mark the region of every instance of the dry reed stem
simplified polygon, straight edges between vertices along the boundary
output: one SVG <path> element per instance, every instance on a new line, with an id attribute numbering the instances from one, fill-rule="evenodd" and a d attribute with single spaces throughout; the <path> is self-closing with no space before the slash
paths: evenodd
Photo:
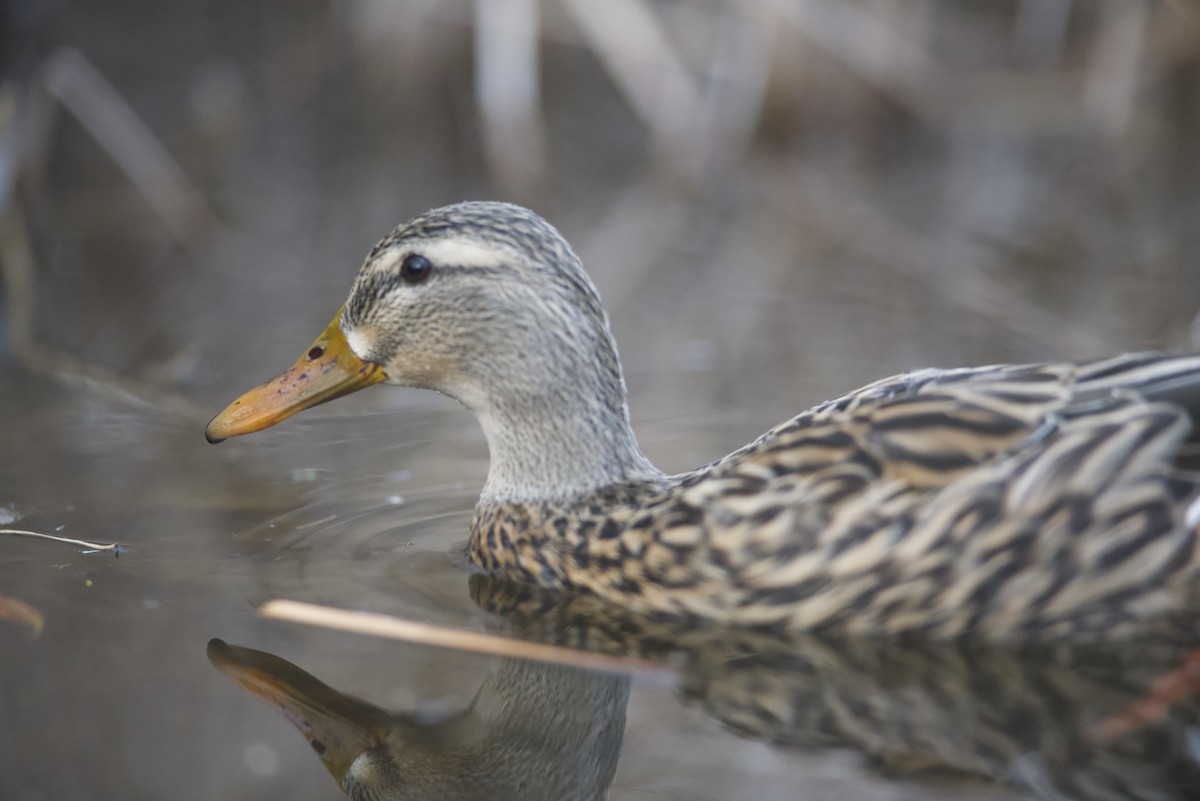
<path id="1" fill-rule="evenodd" d="M 572 649 L 566 647 L 530 642 L 492 634 L 406 620 L 388 615 L 348 610 L 276 598 L 259 607 L 259 613 L 265 617 L 423 645 L 450 649 L 483 655 L 523 659 L 591 670 L 634 675 L 658 674 L 667 675 L 674 673 L 670 668 L 649 662 Z"/>
<path id="2" fill-rule="evenodd" d="M 1177 16 L 1184 20 L 1185 23 L 1193 28 L 1196 32 L 1200 32 L 1200 5 L 1193 0 L 1165 0 L 1164 5 L 1172 11 Z"/>
<path id="3" fill-rule="evenodd" d="M 67 352 L 41 344 L 36 339 L 34 331 L 35 307 L 33 252 L 23 213 L 19 204 L 12 204 L 0 225 L 0 283 L 3 287 L 9 332 L 14 354 L 26 369 L 62 380 L 82 381 L 145 401 L 185 419 L 200 422 L 206 421 L 210 414 L 198 405 L 157 385 L 116 374 L 97 365 L 88 363 Z"/>
<path id="4" fill-rule="evenodd" d="M 779 19 L 787 23 L 812 44 L 841 63 L 861 79 L 886 93 L 915 115 L 932 124 L 945 122 L 947 108 L 943 100 L 945 96 L 946 73 L 922 47 L 901 36 L 884 20 L 861 5 L 828 0 L 811 0 L 802 4 L 785 0 L 762 0 L 777 13 Z"/>
<path id="5" fill-rule="evenodd" d="M 1062 341 L 1075 351 L 1101 353 L 1114 350 L 1111 343 L 1091 329 L 1076 325 L 1029 299 L 1019 289 L 986 274 L 984 268 L 991 259 L 982 249 L 965 244 L 933 243 L 919 233 L 894 221 L 886 212 L 859 196 L 854 196 L 806 171 L 800 180 L 777 169 L 762 181 L 771 188 L 777 209 L 794 216 L 797 223 L 834 239 L 841 239 L 850 248 L 889 265 L 897 273 L 917 281 L 955 305 L 1010 330 L 1049 342 Z"/>
<path id="6" fill-rule="evenodd" d="M 1091 729 L 1089 733 L 1089 740 L 1098 745 L 1106 745 L 1133 732 L 1141 730 L 1166 718 L 1174 707 L 1194 697 L 1200 689 L 1200 651 L 1193 651 L 1188 654 L 1179 667 L 1159 677 L 1148 691 L 1137 700 Z"/>
<path id="7" fill-rule="evenodd" d="M 1100 28 L 1092 43 L 1090 64 L 1083 91 L 1083 105 L 1106 134 L 1115 138 L 1126 134 L 1132 122 L 1135 102 L 1138 92 L 1139 70 L 1146 41 L 1146 33 L 1149 22 L 1149 6 L 1139 3 L 1127 3 L 1122 0 L 1108 0 L 1102 5 Z"/>
<path id="8" fill-rule="evenodd" d="M 142 194 L 180 244 L 190 252 L 194 252 L 198 242 L 221 226 L 203 195 L 193 185 L 161 142 L 112 85 L 86 57 L 73 48 L 62 48 L 49 55 L 44 67 L 43 85 L 81 124 Z"/>
<path id="9" fill-rule="evenodd" d="M 162 144 L 115 89 L 79 51 L 62 47 L 47 58 L 41 75 L 45 92 L 64 106 L 126 175 L 184 249 L 192 253 L 202 238 L 220 227 L 202 194 L 192 184 Z M 187 418 L 204 421 L 208 414 L 193 403 L 146 382 L 124 377 L 35 341 L 35 261 L 22 205 L 15 202 L 5 208 L 0 241 L 0 280 L 3 284 L 9 331 L 14 353 L 27 369 L 62 379 L 80 379 L 148 401 Z M 25 120 L 26 129 L 18 130 L 13 115 L 3 121 L 4 141 L 18 143 L 6 151 L 5 175 L 10 179 L 0 190 L 0 199 L 7 200 L 13 193 L 13 183 L 22 166 L 18 161 L 29 157 L 28 149 L 19 146 L 24 137 L 43 141 L 49 133 L 48 119 L 32 107 L 16 110 L 15 117 Z"/>
<path id="10" fill-rule="evenodd" d="M 638 0 L 607 0 L 603 4 L 587 0 L 567 0 L 564 6 L 583 33 L 589 45 L 614 80 L 630 107 L 650 130 L 655 140 L 659 156 L 691 178 L 696 178 L 695 154 L 697 137 L 694 132 L 702 116 L 702 95 L 698 83 L 670 42 L 659 20 L 647 6 Z"/>
<path id="11" fill-rule="evenodd" d="M 535 0 L 476 0 L 474 36 L 475 60 L 475 97 L 484 129 L 483 144 L 490 173 L 496 182 L 519 196 L 535 196 L 546 176 L 545 132 L 541 117 L 538 71 L 539 23 L 538 6 Z"/>

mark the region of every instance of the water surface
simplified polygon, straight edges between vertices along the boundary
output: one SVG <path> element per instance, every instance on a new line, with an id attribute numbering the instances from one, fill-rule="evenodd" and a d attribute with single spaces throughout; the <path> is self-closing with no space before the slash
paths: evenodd
<path id="1" fill-rule="evenodd" d="M 923 648 L 677 630 L 630 620 L 586 602 L 553 603 L 467 573 L 458 555 L 485 464 L 480 435 L 464 412 L 450 405 L 383 413 L 357 400 L 308 414 L 260 436 L 210 447 L 193 412 L 98 384 L 43 376 L 9 365 L 0 380 L 5 462 L 0 471 L 0 505 L 18 527 L 125 545 L 120 559 L 41 541 L 0 537 L 0 592 L 35 606 L 45 617 L 41 636 L 0 622 L 0 797 L 20 801 L 67 798 L 334 799 L 340 792 L 299 733 L 212 668 L 205 652 L 211 638 L 277 655 L 344 693 L 428 726 L 458 720 L 451 736 L 419 728 L 423 776 L 445 770 L 440 743 L 475 743 L 489 755 L 471 763 L 534 783 L 555 774 L 545 746 L 592 736 L 590 768 L 570 772 L 580 799 L 609 788 L 611 799 L 980 799 L 1196 797 L 1195 712 L 1186 683 L 1163 684 L 1182 654 L 1026 652 L 957 647 Z M 273 597 L 301 600 L 665 662 L 676 673 L 618 676 L 409 645 L 262 619 L 255 609 Z M 741 435 L 746 420 L 642 425 L 643 439 L 662 452 L 673 441 L 680 461 L 705 444 Z M 473 701 L 490 712 L 482 722 L 460 723 Z M 556 730 L 564 735 L 526 742 L 520 732 Z M 1165 703 L 1138 703 L 1153 687 Z"/>

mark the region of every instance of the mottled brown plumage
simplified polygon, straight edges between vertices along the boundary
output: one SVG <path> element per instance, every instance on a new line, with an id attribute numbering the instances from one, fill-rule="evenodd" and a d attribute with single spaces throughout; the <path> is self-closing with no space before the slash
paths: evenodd
<path id="1" fill-rule="evenodd" d="M 550 225 L 526 209 L 499 203 L 466 203 L 435 210 L 400 227 L 374 249 L 359 273 L 340 318 L 340 331 L 356 357 L 395 384 L 432 388 L 459 399 L 479 417 L 488 440 L 492 463 L 471 531 L 469 557 L 482 568 L 549 586 L 585 590 L 636 611 L 794 630 L 824 629 L 853 634 L 1004 639 L 1118 639 L 1167 634 L 1191 636 L 1197 584 L 1198 478 L 1177 468 L 1200 396 L 1200 357 L 1139 354 L 1083 363 L 920 371 L 884 380 L 807 411 L 731 455 L 690 473 L 665 477 L 644 458 L 631 431 L 617 352 L 599 298 L 570 247 Z M 401 266 L 416 253 L 434 264 L 428 280 L 406 283 Z M 227 426 L 220 416 L 209 428 L 213 439 L 257 429 Z"/>

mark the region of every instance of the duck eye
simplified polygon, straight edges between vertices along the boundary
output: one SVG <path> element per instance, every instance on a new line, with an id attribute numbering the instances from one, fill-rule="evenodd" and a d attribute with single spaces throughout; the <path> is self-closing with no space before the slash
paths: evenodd
<path id="1" fill-rule="evenodd" d="M 407 282 L 411 284 L 417 284 L 422 282 L 427 279 L 432 270 L 433 264 L 426 258 L 418 254 L 411 254 L 404 259 L 401 266 L 400 273 L 401 277 Z"/>

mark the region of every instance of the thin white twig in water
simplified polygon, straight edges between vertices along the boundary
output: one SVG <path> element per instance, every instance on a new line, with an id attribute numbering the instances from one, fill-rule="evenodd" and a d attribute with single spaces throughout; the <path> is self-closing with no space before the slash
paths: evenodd
<path id="1" fill-rule="evenodd" d="M 112 551 L 118 557 L 125 549 L 117 543 L 103 544 L 26 530 L 16 529 L 0 529 L 0 534 L 5 534 L 35 538 L 44 539 L 71 545 L 79 546 L 85 549 L 82 553 L 88 553 L 106 551 Z"/>

